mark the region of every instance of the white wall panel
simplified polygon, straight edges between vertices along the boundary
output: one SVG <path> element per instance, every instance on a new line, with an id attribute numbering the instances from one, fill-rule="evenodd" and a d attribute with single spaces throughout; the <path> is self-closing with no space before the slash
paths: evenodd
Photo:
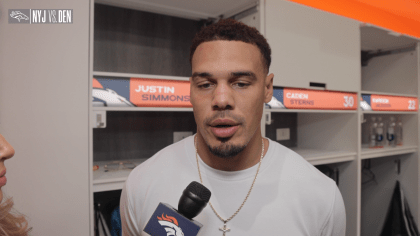
<path id="1" fill-rule="evenodd" d="M 279 86 L 305 88 L 310 88 L 310 82 L 319 83 L 325 83 L 328 90 L 351 91 L 357 92 L 360 88 L 360 37 L 359 22 L 340 16 L 298 4 L 287 1 L 271 0 L 265 0 L 265 35 L 272 49 L 272 61 L 270 72 L 274 73 L 274 85 Z"/>

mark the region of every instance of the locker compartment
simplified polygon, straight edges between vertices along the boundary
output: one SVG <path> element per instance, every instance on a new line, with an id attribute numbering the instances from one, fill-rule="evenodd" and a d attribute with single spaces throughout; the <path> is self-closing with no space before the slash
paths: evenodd
<path id="1" fill-rule="evenodd" d="M 117 190 L 113 191 L 108 191 L 104 192 L 94 193 L 94 236 L 106 236 L 121 235 L 121 219 L 119 211 L 119 206 L 121 194 L 121 190 Z"/>
<path id="2" fill-rule="evenodd" d="M 358 91 L 360 87 L 360 39 L 359 22 L 337 15 L 288 1 L 265 0 L 265 35 L 272 49 L 272 65 L 269 72 L 274 73 L 274 85 L 284 87 L 325 89 L 339 91 Z"/>
<path id="3" fill-rule="evenodd" d="M 396 34 L 392 32 L 371 26 L 364 26 L 360 28 L 361 34 L 362 66 L 362 77 L 361 90 L 370 92 L 417 96 L 418 92 L 418 73 L 419 69 L 418 56 L 418 40 L 408 37 Z"/>
<path id="4" fill-rule="evenodd" d="M 107 111 L 107 124 L 106 128 L 93 129 L 93 165 L 99 168 L 93 172 L 93 191 L 97 192 L 111 190 L 122 189 L 123 185 L 131 170 L 135 167 L 155 154 L 155 153 L 174 142 L 174 132 L 189 132 L 193 135 L 197 130 L 194 117 L 192 112 L 145 112 L 123 111 Z"/>
<path id="5" fill-rule="evenodd" d="M 364 120 L 361 129 L 362 138 L 361 136 L 362 148 L 362 159 L 388 155 L 393 155 L 417 151 L 418 137 L 418 116 L 415 114 L 393 113 L 380 113 L 378 112 L 373 114 L 363 114 Z M 374 128 L 372 118 L 375 119 L 375 123 L 379 124 L 378 120 L 379 116 L 382 120 L 383 126 L 383 142 L 378 142 L 378 134 L 374 130 L 379 130 Z M 373 141 L 371 136 L 372 132 L 377 140 L 376 143 L 381 143 L 381 146 L 373 146 Z M 402 124 L 402 137 L 398 131 L 398 123 Z M 391 123 L 397 124 L 395 128 L 391 128 Z M 394 132 L 394 137 L 390 137 L 390 133 Z M 395 121 L 394 122 L 390 121 L 392 116 Z M 400 136 L 403 139 L 400 141 Z M 370 129 L 373 129 L 371 132 Z"/>
<path id="6" fill-rule="evenodd" d="M 315 165 L 346 161 L 355 160 L 357 155 L 357 130 L 353 128 L 357 123 L 357 113 L 311 112 L 303 110 L 295 113 L 283 112 L 271 112 L 271 124 L 265 126 L 266 136 L 274 141 L 278 140 L 279 134 L 281 140 L 283 130 L 288 128 L 290 135 L 289 139 L 279 141 L 279 143 L 290 148 L 302 156 L 311 163 Z"/>
<path id="7" fill-rule="evenodd" d="M 114 111 L 112 112 L 107 112 L 107 127 L 104 129 L 94 129 L 94 161 L 105 161 L 131 159 L 148 158 L 152 156 L 158 151 L 173 143 L 173 133 L 179 131 L 196 133 L 196 126 L 193 114 L 192 112 L 150 112 Z"/>
<path id="8" fill-rule="evenodd" d="M 104 72 L 127 73 L 160 75 L 183 76 L 191 76 L 191 67 L 189 61 L 189 51 L 193 37 L 198 30 L 203 26 L 205 21 L 194 20 L 130 9 L 100 4 L 95 4 L 94 37 L 94 53 L 93 70 Z"/>
<path id="9" fill-rule="evenodd" d="M 414 218 L 415 222 L 418 222 L 418 216 L 419 212 L 418 207 L 418 187 L 419 183 L 418 178 L 418 153 L 405 154 L 385 157 L 362 160 L 361 183 L 362 188 L 361 193 L 361 236 L 369 236 L 380 235 L 385 221 L 390 204 L 392 195 L 397 181 L 399 181 L 409 206 L 410 211 Z"/>

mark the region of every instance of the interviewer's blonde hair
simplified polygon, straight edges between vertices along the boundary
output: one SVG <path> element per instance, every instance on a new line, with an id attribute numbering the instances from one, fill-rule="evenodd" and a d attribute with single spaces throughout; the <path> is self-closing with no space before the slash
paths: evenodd
<path id="1" fill-rule="evenodd" d="M 28 223 L 24 216 L 23 215 L 18 213 L 12 208 L 14 204 L 12 198 L 7 198 L 4 202 L 0 204 L 0 236 L 27 236 L 31 228 L 29 228 Z"/>

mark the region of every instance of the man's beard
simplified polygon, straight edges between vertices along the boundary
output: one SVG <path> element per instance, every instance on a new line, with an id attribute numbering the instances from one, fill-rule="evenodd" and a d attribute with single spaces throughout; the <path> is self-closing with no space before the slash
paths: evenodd
<path id="1" fill-rule="evenodd" d="M 236 146 L 228 143 L 228 142 L 230 138 L 219 138 L 217 139 L 221 141 L 221 145 L 212 147 L 208 143 L 207 145 L 209 149 L 210 152 L 214 155 L 218 157 L 228 159 L 236 156 L 240 153 L 246 148 L 247 144 L 240 146 L 242 145 L 236 145 Z M 245 127 L 246 127 L 246 122 L 244 118 L 240 116 L 232 114 L 230 110 L 223 110 L 210 117 L 206 118 L 203 122 L 203 126 L 205 127 L 209 125 L 210 124 L 212 120 L 214 120 L 218 118 L 223 118 L 228 117 L 233 120 Z"/>
<path id="2" fill-rule="evenodd" d="M 246 145 L 241 146 L 237 145 L 237 146 L 229 144 L 223 143 L 220 146 L 212 147 L 209 145 L 208 146 L 209 149 L 212 154 L 221 158 L 228 159 L 226 158 L 231 158 L 236 156 L 243 151 L 246 147 Z"/>

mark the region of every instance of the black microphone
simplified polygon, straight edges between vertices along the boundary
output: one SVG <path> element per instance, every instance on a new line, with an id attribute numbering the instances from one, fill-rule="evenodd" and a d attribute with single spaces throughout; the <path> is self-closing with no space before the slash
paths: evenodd
<path id="1" fill-rule="evenodd" d="M 208 203 L 212 193 L 203 185 L 197 182 L 192 181 L 183 192 L 178 204 L 178 210 L 177 210 L 168 204 L 160 202 L 155 211 L 149 220 L 143 231 L 152 236 L 165 236 L 169 235 L 180 236 L 196 236 L 202 227 L 202 224 L 192 219 L 200 213 Z"/>

